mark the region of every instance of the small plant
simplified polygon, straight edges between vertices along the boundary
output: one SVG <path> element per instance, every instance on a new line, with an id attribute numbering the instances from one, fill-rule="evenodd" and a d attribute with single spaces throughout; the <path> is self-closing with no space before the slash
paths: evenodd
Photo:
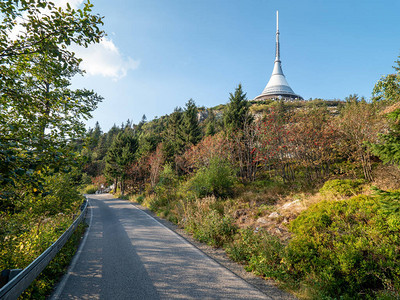
<path id="1" fill-rule="evenodd" d="M 97 186 L 93 185 L 87 185 L 83 190 L 83 194 L 95 194 L 98 189 Z"/>
<path id="2" fill-rule="evenodd" d="M 233 220 L 230 216 L 223 216 L 215 210 L 212 210 L 209 214 L 205 216 L 204 221 L 196 226 L 196 230 L 194 232 L 194 237 L 200 241 L 208 244 L 215 247 L 219 247 L 223 246 L 226 242 L 231 241 L 233 236 L 237 232 L 237 227 L 234 225 Z"/>
<path id="3" fill-rule="evenodd" d="M 277 237 L 271 235 L 266 231 L 254 232 L 254 229 L 250 228 L 239 230 L 239 234 L 232 243 L 229 244 L 226 249 L 228 255 L 233 260 L 247 265 L 246 268 L 247 271 L 254 271 L 256 274 L 267 277 L 273 277 L 277 279 L 282 279 L 285 273 L 284 271 L 284 267 L 281 263 L 284 256 L 284 246 Z"/>
<path id="4" fill-rule="evenodd" d="M 145 198 L 143 195 L 141 195 L 137 197 L 136 200 L 137 203 L 142 204 L 144 202 Z"/>
<path id="5" fill-rule="evenodd" d="M 362 186 L 366 181 L 362 179 L 355 180 L 347 179 L 333 179 L 335 180 L 330 180 L 326 182 L 320 190 L 320 193 L 328 197 L 338 197 L 340 198 L 354 196 L 358 194 L 362 191 Z"/>
<path id="6" fill-rule="evenodd" d="M 345 299 L 351 299 L 366 298 L 367 295 L 372 298 L 378 293 L 400 290 L 400 255 L 398 251 L 400 244 L 400 223 L 395 215 L 383 213 L 380 201 L 374 197 L 363 195 L 340 201 L 323 201 L 309 208 L 290 224 L 290 229 L 294 235 L 287 247 L 284 262 L 292 277 L 309 286 L 315 298 L 336 297 L 340 295 Z"/>

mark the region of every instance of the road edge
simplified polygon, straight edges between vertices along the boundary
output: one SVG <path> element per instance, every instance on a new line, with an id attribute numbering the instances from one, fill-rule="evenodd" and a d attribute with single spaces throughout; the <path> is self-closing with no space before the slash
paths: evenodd
<path id="1" fill-rule="evenodd" d="M 295 296 L 279 288 L 274 280 L 267 280 L 263 278 L 245 270 L 243 265 L 240 264 L 231 260 L 223 249 L 217 249 L 196 240 L 188 233 L 183 229 L 169 221 L 158 216 L 152 211 L 136 202 L 129 200 L 125 200 L 151 217 L 167 228 L 171 230 L 218 264 L 225 268 L 235 275 L 243 280 L 253 287 L 272 299 L 297 299 Z M 124 200 L 123 198 L 118 200 Z"/>
<path id="2" fill-rule="evenodd" d="M 93 217 L 93 211 L 90 205 L 90 201 L 88 197 L 87 199 L 88 203 L 88 207 L 90 210 L 90 214 L 88 227 L 82 239 L 76 252 L 73 257 L 71 262 L 66 272 L 63 276 L 61 280 L 57 283 L 52 293 L 47 299 L 52 300 L 58 300 L 60 296 L 63 291 L 66 284 L 72 272 L 75 267 L 80 256 L 82 252 L 83 247 L 85 246 L 88 235 L 90 231 Z"/>

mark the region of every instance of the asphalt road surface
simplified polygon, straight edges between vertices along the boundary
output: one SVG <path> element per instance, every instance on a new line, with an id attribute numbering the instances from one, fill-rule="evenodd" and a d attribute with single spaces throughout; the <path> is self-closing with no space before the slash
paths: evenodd
<path id="1" fill-rule="evenodd" d="M 53 294 L 51 299 L 277 299 L 263 293 L 219 264 L 174 232 L 167 228 L 155 219 L 127 201 L 115 199 L 108 195 L 90 196 L 90 208 L 89 213 L 90 225 L 81 246 L 72 263 L 69 271 L 64 277 Z"/>

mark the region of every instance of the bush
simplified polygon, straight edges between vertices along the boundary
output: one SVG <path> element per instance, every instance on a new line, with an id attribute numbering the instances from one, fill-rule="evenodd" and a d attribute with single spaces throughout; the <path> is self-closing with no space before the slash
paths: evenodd
<path id="1" fill-rule="evenodd" d="M 164 205 L 172 200 L 176 199 L 176 187 L 178 182 L 178 178 L 171 166 L 172 165 L 169 164 L 165 165 L 163 170 L 160 175 L 159 181 L 155 188 L 155 195 L 156 193 L 158 200 L 160 206 Z"/>
<path id="2" fill-rule="evenodd" d="M 98 189 L 97 186 L 93 185 L 87 185 L 83 190 L 83 194 L 95 194 Z"/>
<path id="3" fill-rule="evenodd" d="M 86 226 L 85 224 L 80 224 L 76 230 L 60 251 L 57 254 L 44 270 L 42 272 L 23 293 L 18 299 L 46 299 L 53 289 L 56 283 L 65 272 L 69 265 L 79 245 L 82 236 L 85 230 Z"/>
<path id="4" fill-rule="evenodd" d="M 230 258 L 243 264 L 247 264 L 246 269 L 248 271 L 253 271 L 258 275 L 269 277 L 273 277 L 277 279 L 282 279 L 285 273 L 281 262 L 284 255 L 284 246 L 277 237 L 271 235 L 265 231 L 256 232 L 251 228 L 247 228 L 239 231 L 239 234 L 232 243 L 227 246 L 226 251 Z"/>
<path id="5" fill-rule="evenodd" d="M 333 179 L 335 180 L 330 180 L 326 182 L 320 190 L 320 193 L 328 197 L 345 197 L 354 196 L 361 192 L 362 188 L 362 184 L 366 182 L 362 179 L 355 180 L 347 179 Z"/>
<path id="6" fill-rule="evenodd" d="M 142 204 L 144 202 L 145 198 L 143 195 L 141 195 L 137 197 L 136 200 L 137 203 Z"/>
<path id="7" fill-rule="evenodd" d="M 180 213 L 182 221 L 180 225 L 183 225 L 186 231 L 191 232 L 195 238 L 212 246 L 216 247 L 220 247 L 228 242 L 232 241 L 232 239 L 237 230 L 237 228 L 232 217 L 224 213 L 224 204 L 216 200 L 214 196 L 202 199 L 198 199 L 190 202 L 180 202 L 183 210 L 183 215 Z"/>
<path id="8" fill-rule="evenodd" d="M 340 295 L 345 299 L 352 299 L 370 297 L 375 297 L 379 293 L 396 292 L 398 296 L 400 288 L 400 254 L 398 250 L 400 246 L 400 222 L 391 215 L 383 214 L 377 197 L 357 196 L 343 201 L 323 201 L 309 208 L 290 224 L 290 228 L 294 235 L 293 239 L 289 242 L 284 260 L 285 265 L 295 279 L 302 281 L 313 290 L 315 298 L 334 297 Z"/>
<path id="9" fill-rule="evenodd" d="M 200 242 L 204 242 L 212 246 L 217 247 L 221 247 L 227 242 L 232 240 L 232 236 L 237 232 L 237 228 L 234 224 L 233 219 L 229 216 L 223 216 L 215 210 L 213 210 L 207 215 L 206 215 L 202 223 L 197 224 L 196 229 L 193 233 L 194 238 L 198 239 Z"/>
<path id="10" fill-rule="evenodd" d="M 232 189 L 236 181 L 235 173 L 232 167 L 228 161 L 221 159 L 216 157 L 216 158 L 211 159 L 209 166 L 201 168 L 195 175 L 188 183 L 189 190 L 190 190 L 198 197 L 202 198 L 202 197 L 214 195 L 216 197 L 221 197 L 223 198 L 232 195 L 233 191 Z"/>

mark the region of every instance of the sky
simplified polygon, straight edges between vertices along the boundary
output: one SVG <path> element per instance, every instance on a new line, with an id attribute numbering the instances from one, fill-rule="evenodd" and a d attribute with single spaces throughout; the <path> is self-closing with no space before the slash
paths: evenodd
<path id="1" fill-rule="evenodd" d="M 82 66 L 87 75 L 73 79 L 73 87 L 92 89 L 105 99 L 93 113 L 93 119 L 87 121 L 87 126 L 92 128 L 97 120 L 103 131 L 108 131 L 114 123 L 119 125 L 129 119 L 137 124 L 145 114 L 148 120 L 171 113 L 176 106 L 184 107 L 186 102 L 192 98 L 198 106 L 211 107 L 229 102 L 229 95 L 241 83 L 249 100 L 261 94 L 271 75 L 275 56 L 276 11 L 279 10 L 279 23 L 282 69 L 292 90 L 304 98 L 343 99 L 351 94 L 370 98 L 374 84 L 384 75 L 395 72 L 392 67 L 400 54 L 399 0 L 250 0 L 92 0 L 93 12 L 104 17 L 106 37 L 100 44 L 74 50 L 83 60 Z M 81 8 L 83 0 L 70 0 L 72 6 Z"/>

